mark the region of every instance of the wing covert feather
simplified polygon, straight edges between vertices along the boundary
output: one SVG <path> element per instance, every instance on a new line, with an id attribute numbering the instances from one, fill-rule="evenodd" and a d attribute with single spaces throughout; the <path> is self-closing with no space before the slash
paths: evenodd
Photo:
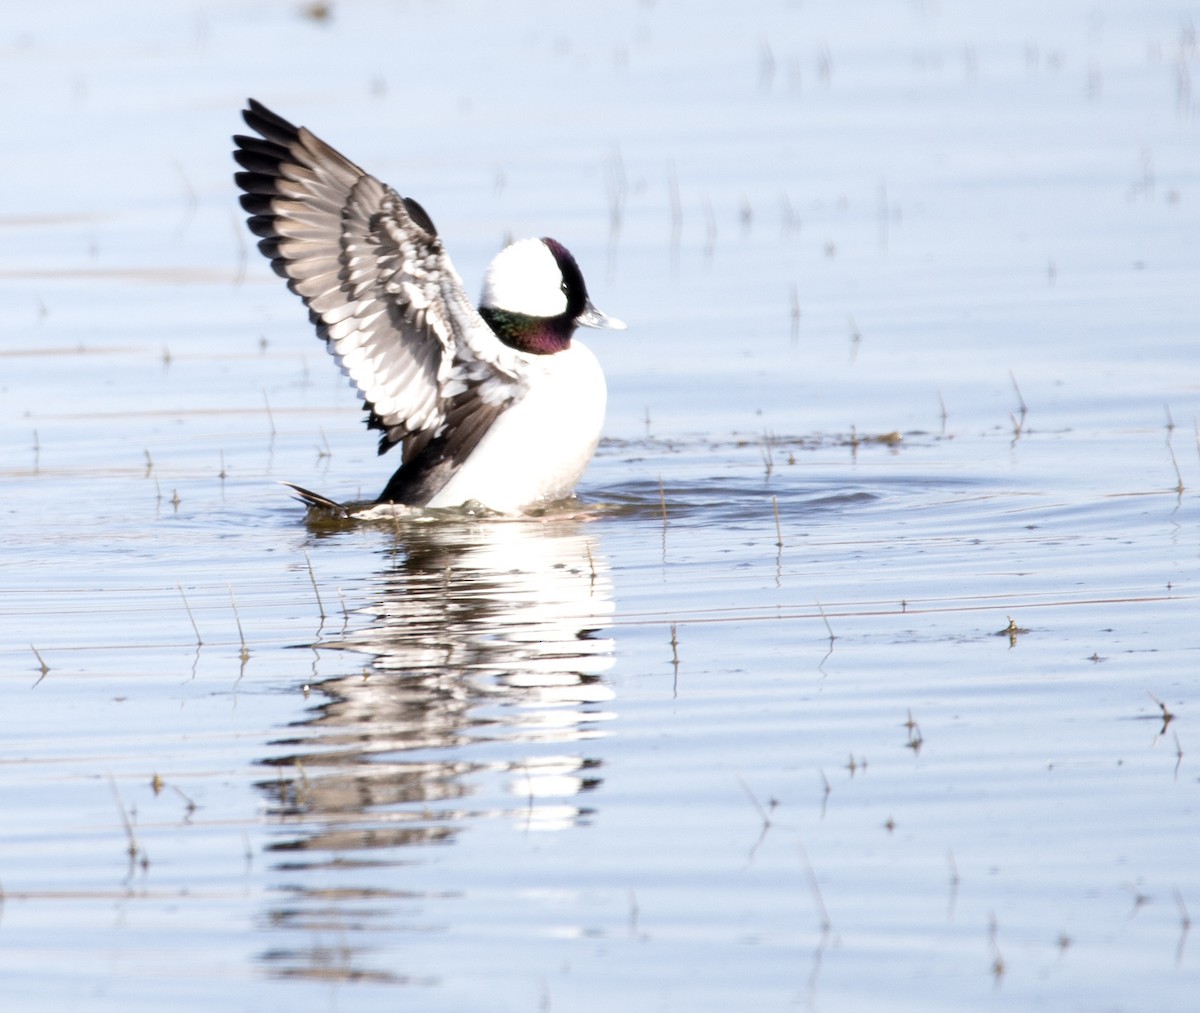
<path id="1" fill-rule="evenodd" d="M 418 203 L 399 195 L 304 128 L 298 128 L 251 99 L 243 118 L 261 137 L 235 137 L 235 158 L 245 171 L 235 174 L 250 229 L 274 269 L 307 304 L 316 329 L 366 404 L 369 426 L 381 430 L 380 453 L 403 441 L 406 462 L 445 427 L 453 399 L 455 420 L 493 419 L 503 407 L 523 394 L 525 355 L 501 343 L 469 301 L 428 215 Z"/>

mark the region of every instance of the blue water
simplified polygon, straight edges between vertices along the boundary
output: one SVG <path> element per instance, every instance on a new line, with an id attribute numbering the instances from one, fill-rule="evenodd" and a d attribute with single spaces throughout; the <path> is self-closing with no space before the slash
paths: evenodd
<path id="1" fill-rule="evenodd" d="M 1200 386 L 1196 372 L 1198 54 L 1191 19 L 1166 4 L 948 5 L 604 6 L 345 3 L 320 20 L 297 4 L 164 6 L 126 1 L 13 11 L 0 38 L 7 195 L 0 207 L 0 512 L 0 972 L 11 1009 L 115 1009 L 730 1010 L 1190 1009 L 1200 977 L 1191 913 L 1200 909 L 1196 694 Z M 532 520 L 310 528 L 279 480 L 349 499 L 378 492 L 394 463 L 377 459 L 351 392 L 239 221 L 228 141 L 248 94 L 306 125 L 428 208 L 470 288 L 506 235 L 553 234 L 573 249 L 598 304 L 631 323 L 628 332 L 587 336 L 610 380 L 607 434 L 572 506 Z"/>

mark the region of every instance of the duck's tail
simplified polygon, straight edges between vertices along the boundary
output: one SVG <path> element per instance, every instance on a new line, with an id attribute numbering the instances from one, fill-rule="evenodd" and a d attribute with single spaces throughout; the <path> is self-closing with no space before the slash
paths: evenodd
<path id="1" fill-rule="evenodd" d="M 341 518 L 348 518 L 350 514 L 349 508 L 326 497 L 289 482 L 280 482 L 291 490 L 299 500 L 306 504 L 309 509 L 330 516 Z"/>

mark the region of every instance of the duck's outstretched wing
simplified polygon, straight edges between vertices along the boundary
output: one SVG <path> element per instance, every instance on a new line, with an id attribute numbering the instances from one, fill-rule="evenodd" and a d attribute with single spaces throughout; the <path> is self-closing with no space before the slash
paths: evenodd
<path id="1" fill-rule="evenodd" d="M 366 404 L 369 427 L 381 430 L 380 454 L 402 440 L 405 462 L 442 431 L 452 406 L 457 421 L 468 420 L 454 454 L 464 458 L 499 413 L 523 393 L 525 356 L 501 343 L 470 302 L 428 215 L 416 202 L 381 183 L 303 127 L 298 127 L 251 99 L 243 119 L 261 137 L 235 136 L 235 158 L 245 171 L 235 174 L 251 232 L 260 237 L 259 248 L 307 305 L 318 332 Z"/>

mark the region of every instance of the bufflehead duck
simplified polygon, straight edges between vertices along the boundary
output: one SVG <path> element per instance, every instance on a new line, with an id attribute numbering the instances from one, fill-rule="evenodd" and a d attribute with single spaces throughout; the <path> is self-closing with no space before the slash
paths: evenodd
<path id="1" fill-rule="evenodd" d="M 420 205 L 377 180 L 307 130 L 294 125 L 251 98 L 242 117 L 261 137 L 235 136 L 234 157 L 245 171 L 235 174 L 251 232 L 260 237 L 259 248 L 308 308 L 316 329 L 365 404 L 368 428 L 381 431 L 379 454 L 401 444 L 402 463 L 372 506 L 455 507 L 474 501 L 494 511 L 509 513 L 570 496 L 599 441 L 606 400 L 604 375 L 592 352 L 571 337 L 578 326 L 623 329 L 626 325 L 593 307 L 577 262 L 561 244 L 550 238 L 521 239 L 498 253 L 486 272 L 479 309 L 472 306 L 428 214 Z M 293 486 L 310 506 L 347 514 L 350 508 Z"/>

